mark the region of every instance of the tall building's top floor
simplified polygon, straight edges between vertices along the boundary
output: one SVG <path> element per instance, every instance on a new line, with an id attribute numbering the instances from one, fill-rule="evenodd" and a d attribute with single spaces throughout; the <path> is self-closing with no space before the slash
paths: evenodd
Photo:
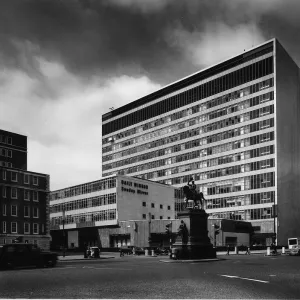
<path id="1" fill-rule="evenodd" d="M 27 136 L 21 135 L 16 133 L 10 132 L 4 130 L 0 130 L 0 166 L 9 167 L 25 170 L 27 170 Z"/>
<path id="2" fill-rule="evenodd" d="M 103 136 L 156 116 L 183 106 L 219 93 L 269 74 L 273 72 L 273 66 L 271 57 L 266 61 L 260 59 L 274 53 L 275 43 L 275 38 L 259 46 L 213 66 L 200 71 L 166 86 L 159 90 L 130 103 L 107 113 L 102 116 L 102 124 L 103 122 L 102 132 Z M 193 88 L 197 90 L 197 94 L 193 92 Z"/>

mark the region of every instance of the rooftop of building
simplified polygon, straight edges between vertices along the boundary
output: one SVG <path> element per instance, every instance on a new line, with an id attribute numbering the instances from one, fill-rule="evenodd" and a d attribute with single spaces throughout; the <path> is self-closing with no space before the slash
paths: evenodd
<path id="1" fill-rule="evenodd" d="M 277 40 L 274 38 L 250 49 L 246 50 L 241 54 L 237 55 L 201 70 L 188 76 L 169 84 L 158 90 L 154 92 L 127 104 L 102 115 L 102 121 L 106 121 L 119 115 L 141 106 L 166 95 L 172 92 L 174 92 L 190 85 L 222 72 L 242 63 L 250 60 L 258 56 L 261 56 L 263 52 L 269 50 L 274 44 Z"/>

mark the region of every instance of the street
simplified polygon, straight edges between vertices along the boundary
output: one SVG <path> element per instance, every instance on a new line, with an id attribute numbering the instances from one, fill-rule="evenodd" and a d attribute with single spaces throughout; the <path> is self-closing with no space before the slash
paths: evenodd
<path id="1" fill-rule="evenodd" d="M 151 257 L 142 256 L 138 257 L 130 256 L 119 258 L 97 260 L 65 261 L 60 261 L 55 268 L 37 269 L 25 269 L 0 271 L 0 298 L 152 298 L 218 298 L 227 299 L 232 298 L 253 299 L 270 298 L 275 299 L 300 298 L 300 257 L 281 256 L 269 257 L 262 255 L 233 255 L 228 256 L 222 255 L 219 261 L 183 263 L 177 262 L 161 262 L 169 260 L 167 256 Z"/>

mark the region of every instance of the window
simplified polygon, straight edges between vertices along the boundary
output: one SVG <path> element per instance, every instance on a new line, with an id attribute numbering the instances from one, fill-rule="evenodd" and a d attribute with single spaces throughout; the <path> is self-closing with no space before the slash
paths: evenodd
<path id="1" fill-rule="evenodd" d="M 6 233 L 7 230 L 6 221 L 3 221 L 2 224 L 2 232 L 5 233 Z"/>
<path id="2" fill-rule="evenodd" d="M 30 217 L 30 211 L 29 206 L 24 206 L 24 217 Z"/>
<path id="3" fill-rule="evenodd" d="M 151 215 L 151 219 L 155 219 L 155 216 L 153 215 Z"/>
<path id="4" fill-rule="evenodd" d="M 163 216 L 160 216 L 160 219 L 163 219 Z"/>
<path id="5" fill-rule="evenodd" d="M 163 209 L 163 205 L 161 203 L 160 205 L 160 209 Z"/>
<path id="6" fill-rule="evenodd" d="M 12 150 L 8 150 L 7 155 L 8 153 L 8 157 L 12 158 Z"/>
<path id="7" fill-rule="evenodd" d="M 11 198 L 16 199 L 17 199 L 17 188 L 12 187 L 11 190 Z"/>
<path id="8" fill-rule="evenodd" d="M 145 208 L 146 206 L 146 202 L 143 202 L 142 204 Z"/>
<path id="9" fill-rule="evenodd" d="M 11 233 L 17 233 L 17 223 L 15 222 L 11 222 Z"/>
<path id="10" fill-rule="evenodd" d="M 2 170 L 2 176 L 3 180 L 6 180 L 7 176 L 6 178 L 6 170 Z"/>
<path id="11" fill-rule="evenodd" d="M 6 198 L 7 193 L 6 190 L 7 189 L 4 185 L 2 188 L 2 197 L 5 198 Z"/>
<path id="12" fill-rule="evenodd" d="M 10 137 L 7 138 L 7 143 L 11 145 L 12 145 L 12 138 Z"/>
<path id="13" fill-rule="evenodd" d="M 39 225 L 37 223 L 33 223 L 33 234 L 39 234 Z"/>
<path id="14" fill-rule="evenodd" d="M 17 206 L 15 205 L 11 205 L 11 216 L 17 216 Z"/>
<path id="15" fill-rule="evenodd" d="M 170 219 L 170 217 L 167 218 Z"/>
<path id="16" fill-rule="evenodd" d="M 151 207 L 154 208 L 155 207 L 154 203 L 151 203 Z"/>
<path id="17" fill-rule="evenodd" d="M 30 223 L 24 223 L 24 234 L 29 234 L 30 232 Z"/>
<path id="18" fill-rule="evenodd" d="M 38 196 L 38 192 L 37 191 L 33 191 L 33 201 L 39 201 Z"/>
<path id="19" fill-rule="evenodd" d="M 11 180 L 15 182 L 17 182 L 17 172 L 11 171 Z"/>
<path id="20" fill-rule="evenodd" d="M 39 209 L 37 207 L 33 207 L 33 216 L 34 218 L 38 218 L 39 216 Z"/>
<path id="21" fill-rule="evenodd" d="M 29 184 L 29 174 L 24 174 L 24 184 Z"/>
<path id="22" fill-rule="evenodd" d="M 6 216 L 6 204 L 3 204 L 3 215 Z"/>
<path id="23" fill-rule="evenodd" d="M 171 210 L 171 206 L 168 206 L 168 210 Z"/>
<path id="24" fill-rule="evenodd" d="M 30 191 L 28 190 L 24 190 L 24 200 L 30 200 Z"/>
<path id="25" fill-rule="evenodd" d="M 33 176 L 33 183 L 34 185 L 38 185 L 38 177 L 37 176 Z"/>
<path id="26" fill-rule="evenodd" d="M 142 215 L 143 219 L 146 219 L 146 214 L 144 214 Z"/>

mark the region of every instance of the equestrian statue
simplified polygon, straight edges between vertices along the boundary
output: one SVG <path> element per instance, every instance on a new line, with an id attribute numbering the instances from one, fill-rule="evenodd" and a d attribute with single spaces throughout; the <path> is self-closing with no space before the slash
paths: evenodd
<path id="1" fill-rule="evenodd" d="M 188 202 L 189 200 L 193 200 L 193 207 L 194 209 L 197 208 L 199 209 L 198 201 L 199 201 L 201 205 L 201 209 L 203 209 L 203 200 L 206 201 L 202 192 L 198 193 L 196 189 L 196 186 L 194 182 L 193 178 L 191 178 L 188 183 L 188 184 L 183 187 L 183 191 L 185 196 L 185 208 L 187 208 Z"/>

